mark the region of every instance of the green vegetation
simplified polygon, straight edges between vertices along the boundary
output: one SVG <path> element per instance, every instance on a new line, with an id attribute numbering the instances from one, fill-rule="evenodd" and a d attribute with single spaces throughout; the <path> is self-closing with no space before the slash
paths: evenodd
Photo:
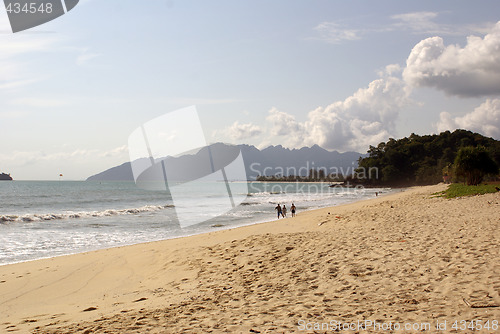
<path id="1" fill-rule="evenodd" d="M 467 196 L 480 195 L 488 193 L 493 193 L 497 192 L 497 187 L 492 184 L 484 184 L 471 186 L 469 185 L 465 185 L 461 183 L 457 183 L 449 185 L 448 189 L 442 192 L 434 194 L 434 195 L 443 197 L 447 198 L 451 198 Z"/>
<path id="2" fill-rule="evenodd" d="M 479 150 L 489 156 L 496 165 L 500 165 L 500 141 L 495 140 L 470 131 L 460 130 L 443 132 L 438 135 L 429 135 L 421 136 L 414 134 L 408 137 L 397 140 L 391 138 L 387 143 L 383 142 L 376 147 L 371 146 L 368 151 L 369 157 L 359 159 L 359 167 L 354 177 L 365 185 L 380 186 L 402 186 L 435 184 L 441 182 L 445 178 L 451 181 L 461 181 L 468 176 L 464 169 L 458 169 L 456 174 L 454 163 L 460 148 L 470 147 L 474 148 L 481 147 Z M 373 178 L 364 177 L 371 168 L 378 169 L 378 178 Z M 491 173 L 492 169 L 488 169 L 487 173 Z"/>
<path id="3" fill-rule="evenodd" d="M 484 147 L 480 146 L 476 147 L 468 146 L 460 148 L 455 159 L 455 172 L 457 176 L 465 178 L 467 185 L 479 185 L 482 181 L 485 175 L 491 174 L 494 175 L 498 174 L 498 167 L 488 154 Z"/>

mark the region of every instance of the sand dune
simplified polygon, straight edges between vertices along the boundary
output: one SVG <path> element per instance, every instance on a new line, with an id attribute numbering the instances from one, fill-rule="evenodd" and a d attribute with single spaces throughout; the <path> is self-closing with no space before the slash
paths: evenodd
<path id="1" fill-rule="evenodd" d="M 416 332 L 417 327 L 427 333 L 444 332 L 495 332 L 500 320 L 500 193 L 448 200 L 432 197 L 432 193 L 445 189 L 445 185 L 411 188 L 407 191 L 352 204 L 301 213 L 295 218 L 185 238 L 118 248 L 0 267 L 0 332 L 78 333 L 252 333 L 333 332 L 340 322 L 352 326 L 339 332 Z M 460 328 L 462 319 L 468 327 L 471 320 L 489 321 L 489 329 Z M 354 322 L 362 327 L 352 330 Z M 403 329 L 414 325 L 411 331 Z"/>

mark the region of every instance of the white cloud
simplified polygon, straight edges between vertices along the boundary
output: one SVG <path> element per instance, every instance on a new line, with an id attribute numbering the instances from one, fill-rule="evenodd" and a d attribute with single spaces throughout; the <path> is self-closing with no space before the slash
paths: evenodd
<path id="1" fill-rule="evenodd" d="M 105 157 L 128 156 L 128 147 L 127 145 L 123 145 L 121 146 L 104 152 L 100 154 L 100 156 Z"/>
<path id="2" fill-rule="evenodd" d="M 474 131 L 495 139 L 500 140 L 500 99 L 488 99 L 483 103 L 471 112 L 461 117 L 453 117 L 449 112 L 442 112 L 440 115 L 440 120 L 436 126 L 438 131 L 454 130 L 459 128 Z"/>
<path id="3" fill-rule="evenodd" d="M 376 72 L 380 78 L 385 78 L 397 76 L 399 77 L 401 74 L 402 70 L 403 70 L 399 64 L 391 64 L 387 65 L 382 69 Z"/>
<path id="4" fill-rule="evenodd" d="M 284 112 L 279 111 L 277 108 L 273 107 L 269 112 L 269 114 L 266 119 L 273 124 L 271 131 L 271 135 L 277 136 L 286 135 L 292 133 L 297 134 L 297 133 L 301 134 L 304 130 L 304 126 L 296 121 L 295 117 L 291 115 Z"/>
<path id="5" fill-rule="evenodd" d="M 297 147 L 303 144 L 305 139 L 306 130 L 305 129 L 305 125 L 297 121 L 294 116 L 284 112 L 278 110 L 278 109 L 274 107 L 270 110 L 266 120 L 273 125 L 269 133 L 273 136 L 283 136 L 286 140 L 285 147 Z"/>
<path id="6" fill-rule="evenodd" d="M 390 64 L 385 67 L 384 71 L 380 72 L 379 71 L 379 76 L 383 77 L 387 75 L 390 76 L 397 74 L 399 74 L 402 70 L 401 66 L 398 64 Z"/>
<path id="7" fill-rule="evenodd" d="M 407 22 L 410 26 L 414 26 L 419 27 L 423 25 L 424 22 L 427 26 L 430 21 L 438 16 L 438 13 L 434 12 L 420 11 L 422 12 L 415 12 L 400 14 L 398 14 L 391 16 L 392 19 L 399 20 L 403 22 Z"/>
<path id="8" fill-rule="evenodd" d="M 313 29 L 320 35 L 316 38 L 323 41 L 329 43 L 336 44 L 346 40 L 355 40 L 360 39 L 360 29 L 351 29 L 343 27 L 337 23 L 331 22 L 323 22 L 319 24 Z"/>
<path id="9" fill-rule="evenodd" d="M 271 135 L 282 136 L 285 140 L 285 146 L 298 147 L 304 145 L 310 146 L 316 144 L 328 149 L 365 151 L 370 144 L 386 140 L 395 133 L 395 122 L 399 114 L 399 110 L 409 101 L 407 91 L 403 81 L 394 77 L 389 77 L 376 80 L 370 83 L 368 87 L 360 89 L 347 99 L 333 103 L 325 108 L 321 107 L 309 112 L 307 120 L 302 123 L 297 121 L 293 116 L 274 108 L 270 110 L 267 120 L 273 124 Z"/>
<path id="10" fill-rule="evenodd" d="M 420 11 L 393 15 L 390 18 L 394 21 L 387 24 L 376 24 L 368 26 L 361 22 L 349 23 L 344 22 L 341 24 L 337 22 L 328 21 L 322 22 L 313 28 L 317 36 L 310 39 L 320 40 L 327 43 L 338 44 L 347 41 L 359 40 L 366 35 L 377 33 L 384 33 L 398 31 L 408 31 L 414 34 L 435 35 L 442 35 L 461 36 L 472 33 L 484 33 L 491 30 L 491 28 L 494 24 L 490 23 L 486 23 L 470 25 L 456 24 L 446 24 L 433 21 L 441 14 L 437 12 Z"/>
<path id="11" fill-rule="evenodd" d="M 434 87 L 451 95 L 456 95 L 465 97 L 495 95 L 500 94 L 500 20 L 490 33 L 482 38 L 475 36 L 468 37 L 466 46 L 462 48 L 457 45 L 445 46 L 442 37 L 432 37 L 421 41 L 412 50 L 407 60 L 407 66 L 403 73 L 404 80 L 414 86 L 423 86 Z"/>
<path id="12" fill-rule="evenodd" d="M 260 150 L 262 150 L 272 145 L 272 142 L 270 140 L 266 139 L 264 140 L 255 146 Z"/>
<path id="13" fill-rule="evenodd" d="M 225 130 L 225 132 L 231 139 L 235 140 L 239 140 L 251 138 L 256 136 L 262 133 L 262 129 L 258 126 L 250 123 L 241 124 L 237 121 Z"/>
<path id="14" fill-rule="evenodd" d="M 440 35 L 445 35 L 460 36 L 472 33 L 479 33 L 484 34 L 491 30 L 495 23 L 488 22 L 477 24 L 472 24 L 466 25 L 460 24 L 450 24 L 440 23 L 433 21 L 441 14 L 437 12 L 420 11 L 394 15 L 390 18 L 396 21 L 396 22 L 389 26 L 387 30 L 391 31 L 398 30 L 409 30 L 415 34 Z"/>
<path id="15" fill-rule="evenodd" d="M 437 23 L 433 21 L 439 14 L 435 12 L 424 12 L 416 12 L 394 15 L 390 17 L 397 21 L 393 26 L 393 28 L 402 29 L 409 29 L 415 33 L 434 34 L 450 34 L 454 31 L 453 27 Z"/>

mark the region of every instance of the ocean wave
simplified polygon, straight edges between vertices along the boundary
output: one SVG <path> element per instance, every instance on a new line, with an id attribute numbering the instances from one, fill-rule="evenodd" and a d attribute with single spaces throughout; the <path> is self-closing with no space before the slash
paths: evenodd
<path id="1" fill-rule="evenodd" d="M 275 195 L 286 194 L 286 192 L 284 191 L 261 191 L 263 192 L 260 192 L 250 193 L 245 196 L 254 197 L 264 196 Z"/>
<path id="2" fill-rule="evenodd" d="M 117 209 L 111 209 L 100 211 L 92 211 L 72 212 L 70 211 L 62 213 L 34 214 L 12 215 L 14 214 L 6 215 L 0 215 L 0 223 L 13 222 L 27 222 L 44 221 L 68 219 L 88 218 L 95 217 L 105 217 L 119 215 L 130 215 L 148 212 L 158 211 L 174 207 L 174 205 L 147 205 L 139 208 Z"/>
<path id="3" fill-rule="evenodd" d="M 262 192 L 257 192 L 245 194 L 241 194 L 248 197 L 252 197 L 256 196 L 256 197 L 260 196 L 277 195 L 281 194 L 285 194 L 288 192 L 284 191 L 260 191 Z"/>

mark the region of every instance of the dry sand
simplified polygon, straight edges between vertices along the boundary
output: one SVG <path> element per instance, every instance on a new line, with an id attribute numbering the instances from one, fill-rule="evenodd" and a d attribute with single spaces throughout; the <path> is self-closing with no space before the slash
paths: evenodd
<path id="1" fill-rule="evenodd" d="M 335 321 L 372 321 L 379 326 L 339 332 L 381 332 L 389 326 L 430 324 L 433 328 L 422 332 L 494 333 L 494 323 L 500 319 L 500 193 L 449 200 L 431 197 L 432 193 L 445 189 L 444 185 L 414 188 L 399 193 L 347 205 L 300 213 L 297 217 L 235 229 L 178 239 L 110 249 L 0 267 L 0 333 L 73 333 L 281 333 L 302 332 L 333 333 Z M 490 329 L 476 330 L 468 329 L 453 331 L 453 320 L 489 320 Z M 447 320 L 446 330 L 438 331 L 434 326 Z M 314 326 L 323 326 L 321 330 L 314 330 Z"/>

